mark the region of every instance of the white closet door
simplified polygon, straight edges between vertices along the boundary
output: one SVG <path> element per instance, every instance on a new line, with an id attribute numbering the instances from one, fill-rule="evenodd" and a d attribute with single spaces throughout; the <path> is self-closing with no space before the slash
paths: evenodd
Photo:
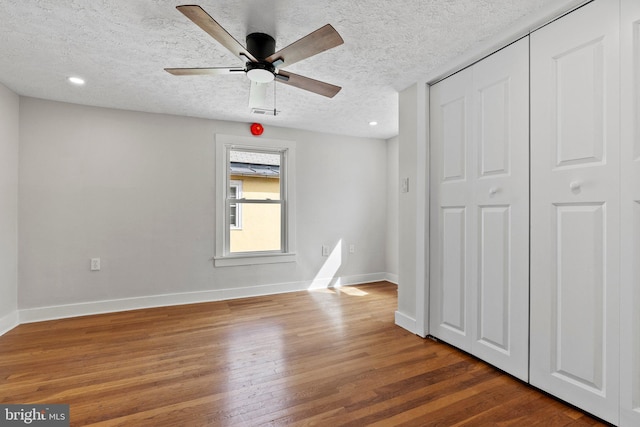
<path id="1" fill-rule="evenodd" d="M 531 34 L 531 360 L 530 375 L 531 383 L 610 422 L 617 423 L 619 396 L 619 217 L 619 146 L 619 10 L 617 1 L 597 0 Z"/>
<path id="2" fill-rule="evenodd" d="M 472 230 L 476 234 L 475 261 L 471 291 L 473 327 L 472 353 L 507 372 L 526 381 L 528 377 L 529 232 L 529 39 L 525 38 L 509 46 L 473 66 L 474 108 L 473 117 L 474 153 L 473 164 L 473 207 L 477 212 Z"/>
<path id="3" fill-rule="evenodd" d="M 471 141 L 472 69 L 468 68 L 430 87 L 430 98 L 431 166 L 431 246 L 430 315 L 431 334 L 466 351 L 471 351 L 471 319 L 468 314 L 470 305 L 470 281 L 473 274 L 473 254 L 471 249 L 475 247 L 473 228 L 475 222 L 475 210 L 472 204 L 472 188 L 469 184 L 472 164 Z"/>
<path id="4" fill-rule="evenodd" d="M 432 335 L 461 348 L 524 380 L 528 378 L 528 66 L 528 39 L 522 39 L 467 69 L 431 87 L 432 168 L 431 219 L 432 240 L 431 315 Z"/>
<path id="5" fill-rule="evenodd" d="M 620 345 L 621 357 L 621 394 L 620 399 L 621 413 L 620 426 L 640 426 L 640 420 L 640 108 L 640 2 L 636 0 L 622 0 L 621 43 L 622 108 L 621 163 L 621 237 L 622 241 L 621 302 L 621 341 Z"/>

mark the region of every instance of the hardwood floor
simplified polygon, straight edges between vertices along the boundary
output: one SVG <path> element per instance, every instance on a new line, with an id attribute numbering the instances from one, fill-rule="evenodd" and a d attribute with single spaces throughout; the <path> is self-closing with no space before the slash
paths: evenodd
<path id="1" fill-rule="evenodd" d="M 394 325 L 394 311 L 397 307 L 396 286 L 383 282 L 332 290 L 311 291 L 209 303 L 141 310 L 21 325 L 0 338 L 0 403 L 70 403 L 71 426 L 269 426 L 292 425 L 349 426 L 444 426 L 471 425 L 556 426 L 601 425 L 598 421 L 543 394 L 448 345 L 420 338 Z"/>

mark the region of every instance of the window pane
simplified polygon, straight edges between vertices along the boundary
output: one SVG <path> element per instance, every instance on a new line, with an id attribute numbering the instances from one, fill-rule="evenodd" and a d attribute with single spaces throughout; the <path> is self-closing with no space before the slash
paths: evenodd
<path id="1" fill-rule="evenodd" d="M 230 150 L 229 155 L 229 166 L 230 180 L 242 183 L 242 198 L 250 200 L 280 200 L 280 175 L 281 155 L 278 153 L 271 153 L 254 151 L 234 150 Z"/>
<path id="2" fill-rule="evenodd" d="M 230 253 L 265 251 L 282 251 L 282 240 L 281 229 L 282 213 L 280 204 L 250 203 L 241 203 L 242 209 L 242 229 L 234 229 L 230 226 Z"/>
<path id="3" fill-rule="evenodd" d="M 241 207 L 234 203 L 231 202 L 229 212 L 229 223 L 231 228 L 241 228 Z M 228 196 L 230 200 L 242 198 L 242 181 L 230 181 Z"/>
<path id="4" fill-rule="evenodd" d="M 232 204 L 231 206 L 230 204 L 230 224 L 231 228 L 238 228 L 237 215 L 237 206 L 236 204 Z"/>

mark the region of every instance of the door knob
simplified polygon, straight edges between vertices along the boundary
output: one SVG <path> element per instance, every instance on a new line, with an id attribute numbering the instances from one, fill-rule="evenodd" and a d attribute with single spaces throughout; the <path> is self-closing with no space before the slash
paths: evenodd
<path id="1" fill-rule="evenodd" d="M 575 192 L 580 190 L 581 189 L 581 185 L 582 183 L 578 181 L 574 181 L 569 184 L 570 190 Z"/>
<path id="2" fill-rule="evenodd" d="M 489 195 L 492 196 L 499 192 L 500 190 L 500 188 L 496 187 L 491 187 L 489 190 Z"/>

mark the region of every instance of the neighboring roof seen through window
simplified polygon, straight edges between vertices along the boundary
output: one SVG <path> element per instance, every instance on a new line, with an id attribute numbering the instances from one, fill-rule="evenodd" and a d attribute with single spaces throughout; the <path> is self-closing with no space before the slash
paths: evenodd
<path id="1" fill-rule="evenodd" d="M 267 165 L 271 165 L 280 166 L 280 154 L 246 151 L 232 150 L 229 152 L 230 158 L 230 162 Z"/>
<path id="2" fill-rule="evenodd" d="M 257 176 L 279 178 L 279 173 L 280 167 L 271 165 L 250 164 L 244 163 L 230 162 L 230 172 L 232 175 L 253 176 Z"/>
<path id="3" fill-rule="evenodd" d="M 230 158 L 230 172 L 232 175 L 253 176 L 269 177 L 278 178 L 280 174 L 280 155 L 271 153 L 266 153 L 246 151 L 240 151 L 232 150 L 229 152 Z"/>

